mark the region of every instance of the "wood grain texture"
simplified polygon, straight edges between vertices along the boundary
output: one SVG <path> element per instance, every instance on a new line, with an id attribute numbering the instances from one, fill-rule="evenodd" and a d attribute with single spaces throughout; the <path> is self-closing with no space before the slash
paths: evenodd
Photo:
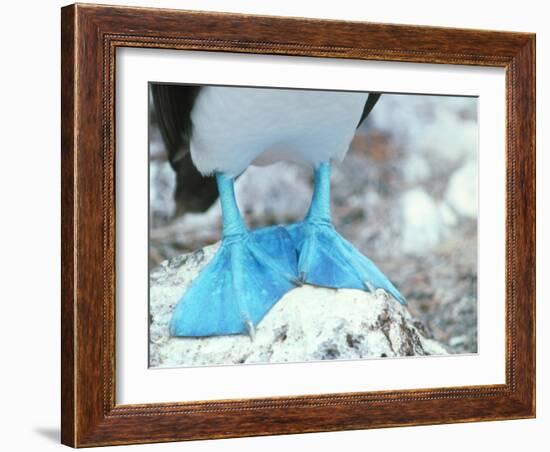
<path id="1" fill-rule="evenodd" d="M 75 370 L 74 354 L 75 334 L 75 325 L 74 318 L 76 311 L 74 304 L 76 297 L 74 296 L 75 234 L 74 182 L 75 172 L 73 167 L 75 146 L 74 140 L 75 136 L 75 64 L 74 53 L 75 45 L 74 12 L 73 8 L 62 9 L 62 21 L 61 40 L 63 44 L 61 54 L 62 91 L 61 106 L 62 113 L 61 154 L 61 203 L 62 225 L 61 249 L 62 263 L 61 300 L 62 304 L 61 315 L 61 389 L 62 393 L 61 406 L 61 411 L 63 415 L 63 426 L 61 434 L 61 439 L 64 444 L 75 444 L 74 429 L 76 388 L 74 384 Z"/>
<path id="2" fill-rule="evenodd" d="M 62 443 L 76 447 L 352 429 L 534 417 L 535 411 L 535 36 L 531 34 L 335 21 L 89 5 L 78 4 L 62 8 Z M 217 401 L 134 405 L 115 405 L 115 143 L 114 100 L 116 47 L 141 47 L 289 55 L 504 67 L 506 71 L 507 140 L 506 149 L 506 276 L 506 340 L 506 384 L 502 385 Z"/>

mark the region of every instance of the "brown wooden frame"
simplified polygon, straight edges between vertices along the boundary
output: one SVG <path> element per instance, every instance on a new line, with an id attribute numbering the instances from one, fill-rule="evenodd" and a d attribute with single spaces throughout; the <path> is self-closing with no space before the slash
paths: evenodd
<path id="1" fill-rule="evenodd" d="M 62 381 L 62 442 L 74 447 L 385 427 L 535 417 L 535 34 L 242 15 L 77 4 L 62 8 Z M 506 276 L 506 324 L 506 384 L 481 386 L 199 402 L 181 402 L 140 405 L 116 405 L 115 400 L 115 144 L 114 125 L 115 49 L 119 47 L 141 47 L 307 56 L 503 67 L 506 71 Z"/>

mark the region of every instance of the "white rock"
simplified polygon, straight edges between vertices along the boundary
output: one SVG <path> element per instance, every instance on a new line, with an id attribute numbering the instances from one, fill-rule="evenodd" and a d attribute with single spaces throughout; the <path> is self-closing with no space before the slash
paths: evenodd
<path id="1" fill-rule="evenodd" d="M 443 202 L 438 202 L 438 206 L 440 217 L 444 225 L 448 227 L 452 227 L 456 225 L 458 220 L 456 215 L 452 209 L 451 209 L 447 203 Z"/>
<path id="2" fill-rule="evenodd" d="M 253 341 L 248 335 L 225 336 L 202 338 L 178 338 L 169 336 L 168 327 L 171 314 L 178 300 L 189 284 L 209 261 L 219 245 L 214 245 L 194 253 L 163 262 L 150 276 L 150 366 L 156 367 L 192 366 L 249 363 L 273 363 L 336 359 L 352 359 L 446 354 L 445 349 L 438 343 L 422 335 L 420 324 L 412 318 L 408 310 L 380 289 L 373 295 L 362 291 L 346 289 L 335 290 L 304 286 L 290 291 L 277 303 L 258 325 Z"/>
<path id="3" fill-rule="evenodd" d="M 445 197 L 450 206 L 460 215 L 472 218 L 477 218 L 478 194 L 478 185 L 477 180 L 478 176 L 477 167 L 477 160 L 471 159 L 452 175 L 448 185 Z"/>
<path id="4" fill-rule="evenodd" d="M 431 171 L 426 158 L 421 157 L 418 153 L 410 153 L 406 159 L 403 165 L 404 170 L 403 174 L 407 182 L 412 183 L 416 183 L 421 182 L 426 180 L 430 177 Z"/>
<path id="5" fill-rule="evenodd" d="M 401 200 L 402 206 L 403 221 L 402 242 L 402 248 L 405 252 L 414 253 L 422 253 L 427 251 L 440 243 L 444 233 L 445 227 L 437 204 L 422 188 L 417 188 L 406 191 Z"/>
<path id="6" fill-rule="evenodd" d="M 175 203 L 173 197 L 173 193 L 175 185 L 175 177 L 174 172 L 167 161 L 156 160 L 149 165 L 150 171 L 150 187 L 149 194 L 153 223 L 158 219 L 161 223 L 165 223 L 168 219 L 172 217 L 175 209 Z"/>

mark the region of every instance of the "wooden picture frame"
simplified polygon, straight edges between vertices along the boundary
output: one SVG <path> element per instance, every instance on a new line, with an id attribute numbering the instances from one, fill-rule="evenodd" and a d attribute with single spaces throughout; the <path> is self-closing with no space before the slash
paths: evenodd
<path id="1" fill-rule="evenodd" d="M 75 4 L 62 8 L 62 345 L 61 349 L 62 421 L 62 443 L 75 447 L 187 440 L 461 422 L 527 418 L 535 417 L 535 38 L 534 34 L 259 16 Z M 115 162 L 115 50 L 119 47 L 139 47 L 392 61 L 501 67 L 506 69 L 506 383 L 497 385 L 333 394 L 199 402 L 180 402 L 139 405 L 116 405 L 115 400 Z"/>

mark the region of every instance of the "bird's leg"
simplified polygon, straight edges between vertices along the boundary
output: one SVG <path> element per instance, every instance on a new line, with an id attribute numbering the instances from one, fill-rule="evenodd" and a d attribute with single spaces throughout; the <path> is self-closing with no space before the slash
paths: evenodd
<path id="1" fill-rule="evenodd" d="M 380 271 L 374 263 L 360 252 L 336 231 L 332 223 L 330 207 L 330 177 L 331 167 L 328 162 L 320 164 L 315 170 L 314 177 L 314 190 L 311 205 L 303 221 L 287 228 L 292 237 L 298 252 L 298 273 L 301 280 L 306 283 L 333 288 L 353 288 L 373 291 L 378 288 L 383 289 L 404 305 L 406 301 L 388 278 Z"/>
<path id="2" fill-rule="evenodd" d="M 325 162 L 320 164 L 314 171 L 314 189 L 311 203 L 307 215 L 306 213 L 305 221 L 311 223 L 321 223 L 329 225 L 332 225 L 332 222 L 330 206 L 330 180 L 331 168 L 330 164 Z"/>
<path id="3" fill-rule="evenodd" d="M 222 213 L 222 239 L 228 239 L 235 236 L 245 236 L 248 232 L 238 207 L 236 200 L 234 188 L 234 179 L 227 176 L 221 173 L 216 173 L 216 181 L 218 189 L 220 202 Z"/>
<path id="4" fill-rule="evenodd" d="M 208 336 L 247 333 L 253 336 L 256 326 L 269 310 L 287 291 L 295 286 L 297 257 L 293 242 L 285 228 L 277 226 L 266 229 L 264 233 L 256 234 L 248 231 L 238 208 L 234 191 L 234 179 L 223 174 L 217 174 L 216 177 L 222 211 L 222 240 L 218 250 L 210 262 L 200 273 L 180 299 L 172 315 L 170 323 L 170 331 L 173 336 Z"/>

